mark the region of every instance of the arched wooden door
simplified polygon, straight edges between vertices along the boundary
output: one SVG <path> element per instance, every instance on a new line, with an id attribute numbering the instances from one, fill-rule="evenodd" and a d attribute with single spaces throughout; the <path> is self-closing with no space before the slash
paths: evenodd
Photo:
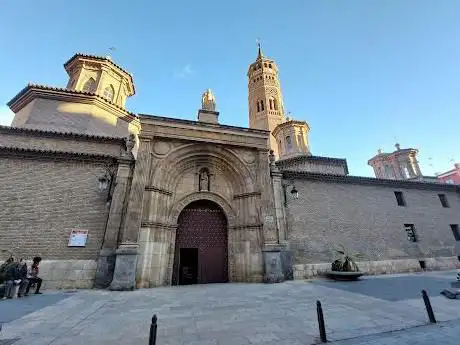
<path id="1" fill-rule="evenodd" d="M 227 221 L 224 213 L 220 207 L 213 202 L 205 200 L 201 200 L 190 203 L 180 214 L 176 236 L 174 260 L 172 281 L 173 285 L 203 284 L 210 283 L 222 283 L 228 281 L 228 256 Z"/>

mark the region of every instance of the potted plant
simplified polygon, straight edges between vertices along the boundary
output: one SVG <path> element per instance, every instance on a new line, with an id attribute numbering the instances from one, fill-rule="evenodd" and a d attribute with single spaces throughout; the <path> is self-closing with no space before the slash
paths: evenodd
<path id="1" fill-rule="evenodd" d="M 327 276 L 335 280 L 344 280 L 349 281 L 356 280 L 363 275 L 356 263 L 354 259 L 362 258 L 364 255 L 357 253 L 353 254 L 345 249 L 342 245 L 340 245 L 341 249 L 335 251 L 342 256 L 340 257 L 342 258 L 334 260 L 331 266 L 331 271 L 327 272 Z"/>

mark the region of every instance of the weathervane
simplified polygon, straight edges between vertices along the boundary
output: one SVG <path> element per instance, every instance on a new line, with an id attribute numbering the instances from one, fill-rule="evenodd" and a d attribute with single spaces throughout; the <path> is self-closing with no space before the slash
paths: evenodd
<path id="1" fill-rule="evenodd" d="M 110 52 L 108 56 L 109 60 L 110 59 L 113 53 L 114 52 L 116 51 L 116 47 L 109 47 L 108 49 Z"/>

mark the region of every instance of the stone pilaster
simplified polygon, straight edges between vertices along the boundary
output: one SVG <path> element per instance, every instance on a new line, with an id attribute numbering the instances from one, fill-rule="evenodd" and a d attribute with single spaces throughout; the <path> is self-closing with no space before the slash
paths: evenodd
<path id="1" fill-rule="evenodd" d="M 110 286 L 110 290 L 131 290 L 135 288 L 136 284 L 136 266 L 138 250 L 138 235 L 141 223 L 143 200 L 144 192 L 148 176 L 150 159 L 150 138 L 143 137 L 139 136 L 140 141 L 136 164 L 134 170 L 123 229 L 121 236 L 121 242 L 116 252 L 116 260 L 113 280 Z"/>
<path id="2" fill-rule="evenodd" d="M 259 151 L 259 173 L 261 193 L 261 213 L 263 226 L 262 228 L 264 245 L 262 249 L 263 253 L 264 265 L 265 270 L 264 277 L 264 282 L 271 283 L 284 281 L 284 275 L 282 270 L 281 257 L 281 250 L 279 243 L 277 220 L 275 206 L 275 199 L 268 158 L 268 155 L 266 151 Z"/>
<path id="3" fill-rule="evenodd" d="M 285 192 L 282 183 L 282 174 L 275 164 L 273 155 L 270 155 L 270 169 L 273 187 L 275 208 L 277 223 L 280 253 L 280 257 L 283 275 L 285 280 L 293 280 L 292 253 L 289 247 L 287 228 L 287 224 L 285 208 L 285 198 L 284 194 Z"/>
<path id="4" fill-rule="evenodd" d="M 98 257 L 94 287 L 99 288 L 107 288 L 112 280 L 115 266 L 116 252 L 119 233 L 122 222 L 129 183 L 129 179 L 131 175 L 133 161 L 130 159 L 122 159 L 118 161 L 118 167 L 116 176 L 115 185 L 112 196 L 111 204 L 102 247 Z"/>

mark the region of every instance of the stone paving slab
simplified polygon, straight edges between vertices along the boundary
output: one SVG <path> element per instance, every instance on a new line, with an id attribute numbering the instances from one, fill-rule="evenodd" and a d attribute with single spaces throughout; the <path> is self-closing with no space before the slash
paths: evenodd
<path id="1" fill-rule="evenodd" d="M 427 319 L 422 298 L 412 299 L 398 299 L 393 302 L 366 294 L 368 286 L 358 281 L 353 293 L 346 288 L 342 289 L 304 281 L 295 281 L 272 285 L 256 284 L 222 284 L 144 289 L 131 292 L 113 292 L 97 290 L 82 291 L 6 324 L 0 339 L 22 338 L 13 345 L 64 345 L 147 344 L 151 317 L 154 313 L 158 315 L 158 344 L 202 344 L 241 344 L 312 344 L 318 342 L 316 300 L 322 300 L 328 336 L 332 342 L 350 338 L 357 339 L 378 333 L 395 331 L 427 324 Z M 439 321 L 460 319 L 460 300 L 449 300 L 440 295 L 432 297 L 433 308 Z M 392 289 L 399 285 L 392 284 L 379 277 L 380 284 L 375 285 L 377 289 Z M 363 291 L 357 289 L 361 283 Z M 390 280 L 400 277 L 386 277 Z M 433 277 L 428 274 L 427 281 Z"/>

